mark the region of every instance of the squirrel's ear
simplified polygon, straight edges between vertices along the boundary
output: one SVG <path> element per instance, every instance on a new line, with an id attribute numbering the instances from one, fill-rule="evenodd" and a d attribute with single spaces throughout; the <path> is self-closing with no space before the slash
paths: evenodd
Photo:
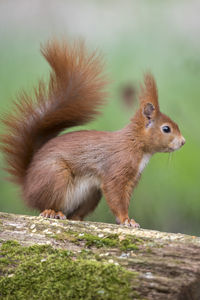
<path id="1" fill-rule="evenodd" d="M 143 114 L 147 117 L 152 117 L 153 115 L 155 116 L 159 110 L 158 96 L 156 83 L 154 78 L 152 74 L 148 73 L 146 73 L 144 77 L 144 83 L 145 84 L 141 85 L 141 91 L 139 96 L 140 102 L 140 106 L 143 110 Z"/>
<path id="2" fill-rule="evenodd" d="M 143 115 L 149 120 L 151 120 L 153 117 L 155 112 L 155 108 L 153 104 L 151 103 L 145 103 L 143 109 Z"/>

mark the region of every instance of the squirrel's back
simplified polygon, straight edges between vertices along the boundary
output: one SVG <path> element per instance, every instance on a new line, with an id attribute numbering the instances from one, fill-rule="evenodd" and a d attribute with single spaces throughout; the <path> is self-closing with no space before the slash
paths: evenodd
<path id="1" fill-rule="evenodd" d="M 2 149 L 5 155 L 8 166 L 7 171 L 10 173 L 12 181 L 22 184 L 24 180 L 26 173 L 35 152 L 50 139 L 58 135 L 62 130 L 70 127 L 84 124 L 95 118 L 99 113 L 99 107 L 104 103 L 106 79 L 103 73 L 103 63 L 100 55 L 97 55 L 96 52 L 88 53 L 82 41 L 79 41 L 70 46 L 66 41 L 60 42 L 53 40 L 42 47 L 41 51 L 51 68 L 50 77 L 48 85 L 41 80 L 35 90 L 33 97 L 28 96 L 24 91 L 19 95 L 15 105 L 14 112 L 5 116 L 2 122 L 5 124 L 7 133 L 1 136 Z"/>

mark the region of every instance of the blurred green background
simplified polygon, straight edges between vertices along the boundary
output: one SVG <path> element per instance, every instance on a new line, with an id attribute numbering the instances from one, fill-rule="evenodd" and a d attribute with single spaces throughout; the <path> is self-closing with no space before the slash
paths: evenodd
<path id="1" fill-rule="evenodd" d="M 91 49 L 98 48 L 104 53 L 108 76 L 113 80 L 109 88 L 110 94 L 109 104 L 105 107 L 103 116 L 86 127 L 101 130 L 114 130 L 119 129 L 127 124 L 135 109 L 128 113 L 120 100 L 120 89 L 128 83 L 138 84 L 142 77 L 145 70 L 151 70 L 157 81 L 161 109 L 178 123 L 183 135 L 186 139 L 186 144 L 182 149 L 172 154 L 156 154 L 151 160 L 144 172 L 141 180 L 132 197 L 130 208 L 130 216 L 134 217 L 143 228 L 200 235 L 200 143 L 199 122 L 200 100 L 200 20 L 199 16 L 200 6 L 200 1 L 173 0 L 165 1 L 134 1 L 128 0 L 86 1 L 20 0 L 16 1 L 6 0 L 0 0 L 0 108 L 1 114 L 5 111 L 12 109 L 12 102 L 17 92 L 22 88 L 32 92 L 32 88 L 40 77 L 48 79 L 48 66 L 39 52 L 40 44 L 53 36 L 60 38 L 65 37 L 72 39 L 83 37 Z M 19 188 L 10 183 L 5 181 L 4 162 L 1 154 L 0 185 L 0 211 L 24 214 L 38 214 L 38 212 L 29 210 L 24 206 L 20 198 L 20 192 Z M 97 209 L 88 219 L 96 221 L 115 222 L 112 215 L 103 199 Z M 1 124 L 0 132 L 4 132 Z"/>

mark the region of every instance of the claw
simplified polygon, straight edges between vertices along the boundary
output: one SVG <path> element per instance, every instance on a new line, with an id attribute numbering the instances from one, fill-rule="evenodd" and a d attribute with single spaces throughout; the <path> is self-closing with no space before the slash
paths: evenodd
<path id="1" fill-rule="evenodd" d="M 140 228 L 140 225 L 137 223 L 136 223 L 134 219 L 126 219 L 123 224 L 123 225 L 135 228 Z"/>
<path id="2" fill-rule="evenodd" d="M 40 216 L 48 218 L 57 219 L 62 219 L 62 220 L 66 219 L 66 216 L 60 211 L 56 212 L 56 211 L 49 209 L 48 209 L 44 210 L 44 211 L 40 213 Z"/>

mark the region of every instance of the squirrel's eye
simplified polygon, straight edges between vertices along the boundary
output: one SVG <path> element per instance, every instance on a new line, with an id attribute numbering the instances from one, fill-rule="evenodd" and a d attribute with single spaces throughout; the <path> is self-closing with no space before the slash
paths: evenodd
<path id="1" fill-rule="evenodd" d="M 170 127 L 168 126 L 163 126 L 162 129 L 163 132 L 166 133 L 170 133 L 171 131 Z"/>

